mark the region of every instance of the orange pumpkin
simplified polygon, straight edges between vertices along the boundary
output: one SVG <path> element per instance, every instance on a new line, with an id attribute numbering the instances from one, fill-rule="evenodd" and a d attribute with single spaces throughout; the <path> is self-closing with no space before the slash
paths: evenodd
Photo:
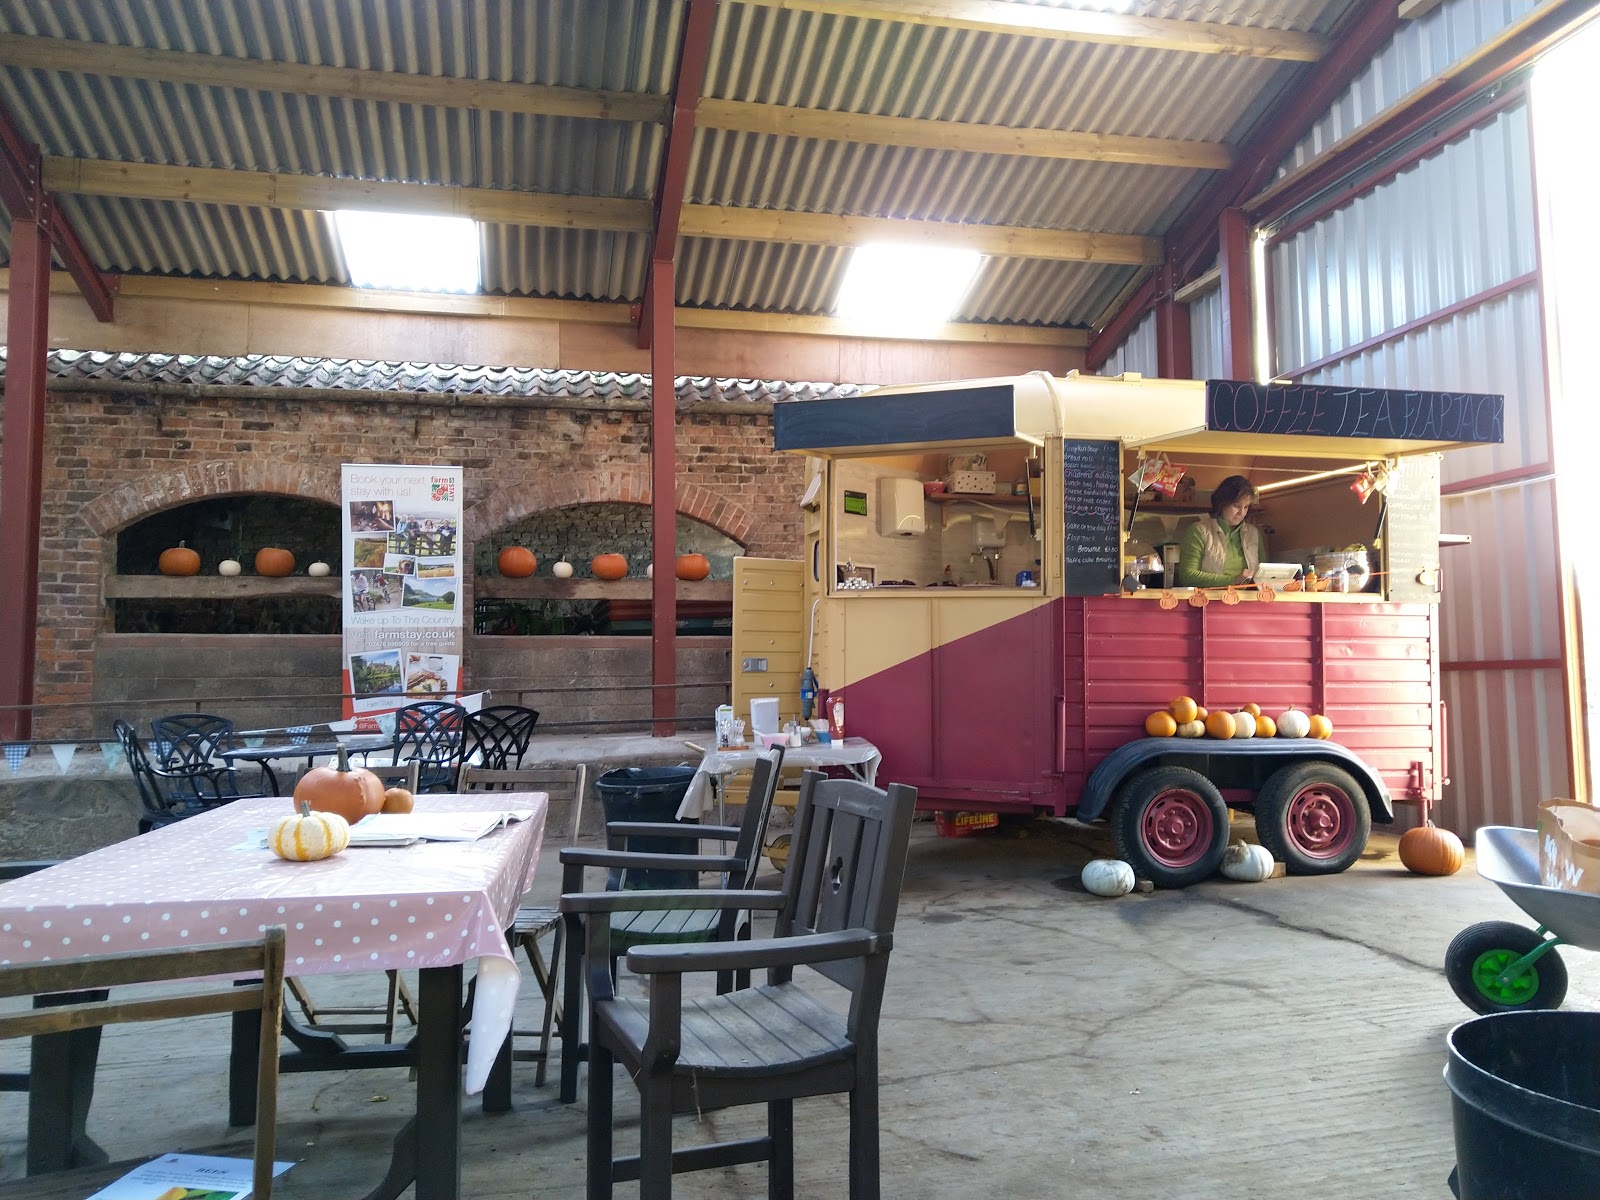
<path id="1" fill-rule="evenodd" d="M 1430 821 L 1423 825 L 1409 830 L 1400 838 L 1399 855 L 1404 866 L 1413 873 L 1429 876 L 1446 876 L 1456 873 L 1464 864 L 1464 847 L 1458 836 L 1451 831 L 1438 828 Z"/>
<path id="2" fill-rule="evenodd" d="M 1184 724 L 1200 718 L 1200 710 L 1195 700 L 1188 696 L 1179 696 L 1173 700 L 1169 706 L 1171 714 L 1177 724 Z"/>
<path id="3" fill-rule="evenodd" d="M 509 578 L 525 578 L 533 575 L 537 569 L 538 561 L 535 555 L 525 547 L 517 546 L 508 546 L 500 551 L 497 562 L 499 574 Z"/>
<path id="4" fill-rule="evenodd" d="M 410 790 L 403 787 L 395 786 L 387 789 L 384 793 L 384 797 L 381 809 L 383 813 L 399 814 L 410 813 L 414 808 L 414 795 Z"/>
<path id="5" fill-rule="evenodd" d="M 272 577 L 284 577 L 289 575 L 295 570 L 295 557 L 291 552 L 278 548 L 263 548 L 255 555 L 255 568 L 258 575 Z"/>
<path id="6" fill-rule="evenodd" d="M 1258 719 L 1261 715 L 1261 710 L 1258 704 L 1252 703 L 1247 703 L 1241 706 L 1241 711 L 1247 712 L 1253 717 Z"/>
<path id="7" fill-rule="evenodd" d="M 621 580 L 628 574 L 628 565 L 624 556 L 614 553 L 606 553 L 596 556 L 591 563 L 591 572 L 594 577 L 609 581 Z"/>
<path id="8" fill-rule="evenodd" d="M 1309 717 L 1309 727 L 1307 736 L 1316 739 L 1326 740 L 1332 737 L 1332 726 L 1329 718 L 1321 714 L 1316 714 Z"/>
<path id="9" fill-rule="evenodd" d="M 1261 714 L 1256 717 L 1256 737 L 1275 738 L 1277 730 L 1275 721 L 1269 715 Z"/>
<path id="10" fill-rule="evenodd" d="M 337 813 L 352 825 L 367 815 L 381 811 L 385 800 L 383 783 L 376 775 L 362 767 L 350 767 L 345 749 L 341 745 L 336 766 L 320 766 L 307 771 L 296 784 L 293 795 L 296 807 L 303 801 L 311 810 Z"/>
<path id="11" fill-rule="evenodd" d="M 1154 737 L 1168 737 L 1176 735 L 1179 724 L 1171 713 L 1166 711 L 1157 711 L 1149 714 L 1144 721 L 1144 728 L 1147 735 Z"/>
<path id="12" fill-rule="evenodd" d="M 1203 706 L 1199 706 L 1196 711 L 1196 719 L 1203 722 L 1209 718 L 1210 714 L 1209 710 Z"/>
<path id="13" fill-rule="evenodd" d="M 158 569 L 161 574 L 171 576 L 193 576 L 199 573 L 201 562 L 199 554 L 186 546 L 181 540 L 178 546 L 161 551 L 158 561 Z"/>
<path id="14" fill-rule="evenodd" d="M 677 578 L 690 581 L 699 581 L 707 578 L 711 569 L 709 561 L 703 554 L 694 553 L 678 556 L 675 562 L 675 571 Z"/>
<path id="15" fill-rule="evenodd" d="M 1234 737 L 1236 730 L 1236 724 L 1233 714 L 1221 710 L 1210 714 L 1206 720 L 1206 728 L 1208 735 L 1220 739 L 1230 739 Z"/>

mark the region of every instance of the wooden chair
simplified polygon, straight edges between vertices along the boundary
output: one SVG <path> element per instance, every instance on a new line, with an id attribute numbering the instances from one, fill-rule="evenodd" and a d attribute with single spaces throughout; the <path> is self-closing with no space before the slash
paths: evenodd
<path id="1" fill-rule="evenodd" d="M 496 705 L 468 714 L 466 761 L 477 766 L 498 770 L 515 769 L 526 752 L 539 716 L 538 710 L 515 705 Z"/>
<path id="2" fill-rule="evenodd" d="M 275 1146 L 280 1023 L 282 1012 L 285 930 L 282 926 L 269 928 L 262 939 L 243 943 L 145 951 L 0 967 L 0 998 L 39 997 L 61 992 L 85 993 L 127 985 L 261 973 L 261 983 L 240 987 L 226 980 L 152 998 L 94 999 L 0 1014 L 0 1039 L 63 1034 L 108 1024 L 186 1018 L 205 1013 L 228 1013 L 259 1009 L 262 1015 L 258 1060 L 258 1088 L 253 1180 L 254 1200 L 270 1200 Z M 76 1171 L 51 1173 L 6 1183 L 6 1200 L 85 1196 L 137 1166 L 137 1160 Z"/>
<path id="3" fill-rule="evenodd" d="M 286 979 L 286 988 L 298 1007 L 307 1026 L 325 1032 L 343 1034 L 382 1034 L 386 1042 L 393 1042 L 395 1029 L 402 1014 L 414 1027 L 418 1021 L 417 1003 L 400 971 L 392 969 L 387 971 L 387 996 L 384 1004 L 325 1006 L 316 1002 L 301 979 L 291 976 Z M 401 786 L 415 794 L 422 765 L 416 759 L 404 764 L 365 767 L 389 787 Z M 344 1017 L 378 1018 L 366 1020 L 329 1020 Z"/>
<path id="4" fill-rule="evenodd" d="M 520 945 L 531 964 L 543 1001 L 543 1015 L 537 1048 L 516 1049 L 515 1038 L 533 1036 L 535 1031 L 513 1029 L 513 1061 L 536 1061 L 535 1086 L 544 1086 L 553 1036 L 561 1038 L 563 1062 L 577 1057 L 579 1037 L 576 1021 L 570 1029 L 562 1009 L 557 985 L 567 934 L 555 907 L 524 904 L 518 908 L 509 937 L 514 947 Z M 580 829 L 583 805 L 588 785 L 586 764 L 569 767 L 498 769 L 468 765 L 462 769 L 460 788 L 463 793 L 498 791 L 543 791 L 550 794 L 552 805 L 565 798 L 568 802 L 563 846 L 573 846 Z M 540 942 L 548 933 L 550 949 L 547 957 Z"/>
<path id="5" fill-rule="evenodd" d="M 582 1005 L 582 958 L 595 943 L 583 935 L 581 913 L 565 905 L 566 894 L 582 892 L 586 867 L 608 869 L 607 891 L 636 896 L 650 892 L 629 887 L 629 871 L 664 870 L 720 873 L 720 890 L 747 891 L 754 886 L 764 835 L 782 765 L 783 749 L 779 746 L 758 756 L 739 827 L 701 825 L 688 827 L 694 838 L 734 843 L 732 853 L 721 855 L 639 853 L 615 848 L 634 838 L 683 839 L 687 827 L 671 822 L 608 822 L 608 850 L 563 849 L 563 911 L 571 946 L 564 981 L 565 1002 L 571 1011 Z M 678 897 L 674 904 L 637 905 L 632 912 L 624 902 L 608 910 L 605 960 L 614 980 L 617 960 L 633 946 L 678 944 L 733 940 L 750 935 L 748 911 L 698 904 L 699 891 L 662 891 L 658 894 Z M 563 1054 L 560 1099 L 567 1104 L 576 1100 L 578 1056 Z M 748 983 L 748 975 L 727 971 L 718 974 L 718 990 L 723 993 Z"/>
<path id="6" fill-rule="evenodd" d="M 619 996 L 603 963 L 609 944 L 608 915 L 646 900 L 670 906 L 672 893 L 564 895 L 563 907 L 585 914 L 590 1008 L 588 1099 L 588 1200 L 609 1198 L 615 1181 L 638 1180 L 640 1200 L 670 1200 L 674 1172 L 767 1161 L 769 1197 L 794 1197 L 794 1099 L 846 1091 L 850 1097 L 849 1197 L 853 1200 L 876 1200 L 879 1194 L 877 1029 L 915 802 L 915 789 L 893 784 L 886 793 L 855 780 L 830 780 L 808 771 L 803 779 L 791 857 L 782 892 L 753 891 L 697 894 L 697 902 L 776 912 L 774 936 L 753 941 L 641 947 L 628 951 L 627 966 L 649 982 L 644 999 Z M 757 1103 L 767 1104 L 768 1128 L 762 1136 L 673 1151 L 672 1114 Z M 613 1065 L 619 1061 L 640 1089 L 640 1154 L 613 1159 Z M 766 969 L 766 983 L 704 998 L 683 995 L 684 973 Z M 815 997 L 795 981 L 795 969 L 804 965 L 851 994 L 846 1013 Z"/>

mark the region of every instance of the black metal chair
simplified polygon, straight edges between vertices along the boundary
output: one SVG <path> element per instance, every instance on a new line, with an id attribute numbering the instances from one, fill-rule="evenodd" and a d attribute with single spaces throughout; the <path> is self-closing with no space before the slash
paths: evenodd
<path id="1" fill-rule="evenodd" d="M 203 811 L 225 800 L 214 796 L 209 803 L 203 799 L 193 775 L 187 772 L 174 772 L 157 766 L 148 754 L 134 727 L 124 719 L 113 722 L 113 732 L 121 746 L 136 783 L 142 810 L 138 823 L 138 833 L 145 833 Z"/>
<path id="2" fill-rule="evenodd" d="M 208 804 L 250 796 L 276 795 L 276 781 L 262 764 L 259 777 L 251 787 L 243 787 L 238 769 L 219 758 L 222 752 L 240 745 L 232 719 L 197 712 L 164 716 L 151 720 L 153 763 L 173 778 L 188 777 L 196 799 Z"/>
<path id="3" fill-rule="evenodd" d="M 420 764 L 419 791 L 453 791 L 467 744 L 467 709 L 459 704 L 440 701 L 423 701 L 401 707 L 395 713 L 395 742 L 391 764 L 399 765 L 415 760 Z"/>
<path id="4" fill-rule="evenodd" d="M 539 716 L 538 711 L 518 705 L 497 705 L 470 713 L 467 719 L 467 746 L 466 761 L 475 766 L 495 770 L 516 769 L 526 751 Z"/>
<path id="5" fill-rule="evenodd" d="M 557 983 L 566 942 L 566 932 L 557 908 L 546 905 L 520 904 L 508 937 L 514 946 L 521 946 L 531 965 L 543 1000 L 543 1016 L 540 1031 L 513 1029 L 513 1060 L 536 1062 L 535 1086 L 544 1086 L 554 1035 L 561 1039 L 563 1062 L 576 1060 L 579 1051 L 581 1014 L 577 1006 L 563 1013 Z M 566 800 L 567 822 L 562 845 L 572 846 L 579 832 L 588 781 L 585 763 L 569 767 L 547 767 L 504 770 L 468 765 L 462 768 L 460 786 L 462 793 L 524 791 L 549 792 L 552 805 Z M 540 1039 L 536 1048 L 515 1048 L 515 1038 L 536 1036 Z M 548 934 L 550 950 L 547 957 L 540 941 Z"/>
<path id="6" fill-rule="evenodd" d="M 638 947 L 627 952 L 627 966 L 649 982 L 645 999 L 618 996 L 604 960 L 610 945 L 609 914 L 647 901 L 669 909 L 683 893 L 594 893 L 563 896 L 563 911 L 585 915 L 590 996 L 587 1196 L 592 1200 L 611 1197 L 614 1182 L 638 1179 L 640 1200 L 670 1200 L 674 1172 L 766 1161 L 769 1197 L 794 1196 L 794 1099 L 847 1091 L 850 1097 L 849 1197 L 873 1200 L 879 1195 L 878 1024 L 916 797 L 915 789 L 894 784 L 885 792 L 853 780 L 829 780 L 809 770 L 803 777 L 792 850 L 782 892 L 738 891 L 695 894 L 697 903 L 776 912 L 773 937 L 744 942 Z M 768 1105 L 766 1135 L 673 1151 L 672 1114 L 757 1103 Z M 612 1145 L 614 1063 L 620 1063 L 640 1089 L 640 1154 L 616 1160 Z M 766 969 L 766 983 L 708 997 L 683 995 L 683 974 Z M 845 1012 L 810 993 L 795 982 L 795 969 L 804 965 L 850 994 Z"/>
<path id="7" fill-rule="evenodd" d="M 582 992 L 582 957 L 595 945 L 592 935 L 585 940 L 581 910 L 565 905 L 566 894 L 582 892 L 586 867 L 608 869 L 607 890 L 636 896 L 651 894 L 629 879 L 629 874 L 663 870 L 719 873 L 719 889 L 746 892 L 754 885 L 784 755 L 780 746 L 758 755 L 739 826 L 686 825 L 669 822 L 607 822 L 608 850 L 565 849 L 561 852 L 563 904 L 570 947 L 564 978 L 564 1002 L 570 1012 L 580 1008 Z M 675 904 L 629 906 L 624 902 L 607 910 L 606 960 L 614 980 L 616 963 L 632 946 L 673 945 L 749 938 L 749 910 L 700 904 L 697 897 L 711 892 L 664 890 L 660 893 L 677 897 Z M 687 831 L 693 838 L 734 843 L 732 852 L 722 855 L 641 853 L 620 849 L 631 838 L 683 839 Z M 576 1100 L 578 1056 L 563 1054 L 560 1099 L 567 1104 Z M 717 991 L 726 992 L 748 984 L 748 973 L 718 972 Z"/>

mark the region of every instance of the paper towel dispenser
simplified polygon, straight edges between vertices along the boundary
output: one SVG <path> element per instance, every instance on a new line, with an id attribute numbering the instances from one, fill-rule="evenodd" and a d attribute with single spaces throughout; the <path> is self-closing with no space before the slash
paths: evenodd
<path id="1" fill-rule="evenodd" d="M 920 479 L 907 477 L 885 477 L 878 480 L 878 531 L 880 535 L 901 537 L 918 536 L 925 532 L 924 492 Z"/>

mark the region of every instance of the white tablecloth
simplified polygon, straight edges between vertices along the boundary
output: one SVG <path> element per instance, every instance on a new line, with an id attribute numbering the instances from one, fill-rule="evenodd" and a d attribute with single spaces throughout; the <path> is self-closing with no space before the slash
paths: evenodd
<path id="1" fill-rule="evenodd" d="M 830 744 L 813 743 L 785 749 L 784 767 L 791 768 L 848 767 L 857 778 L 874 785 L 881 753 L 873 743 L 862 738 L 847 738 Z M 713 807 L 716 799 L 716 781 L 743 770 L 754 768 L 760 749 L 749 748 L 742 750 L 710 750 L 706 752 L 676 814 L 679 819 L 693 819 L 701 817 Z"/>

